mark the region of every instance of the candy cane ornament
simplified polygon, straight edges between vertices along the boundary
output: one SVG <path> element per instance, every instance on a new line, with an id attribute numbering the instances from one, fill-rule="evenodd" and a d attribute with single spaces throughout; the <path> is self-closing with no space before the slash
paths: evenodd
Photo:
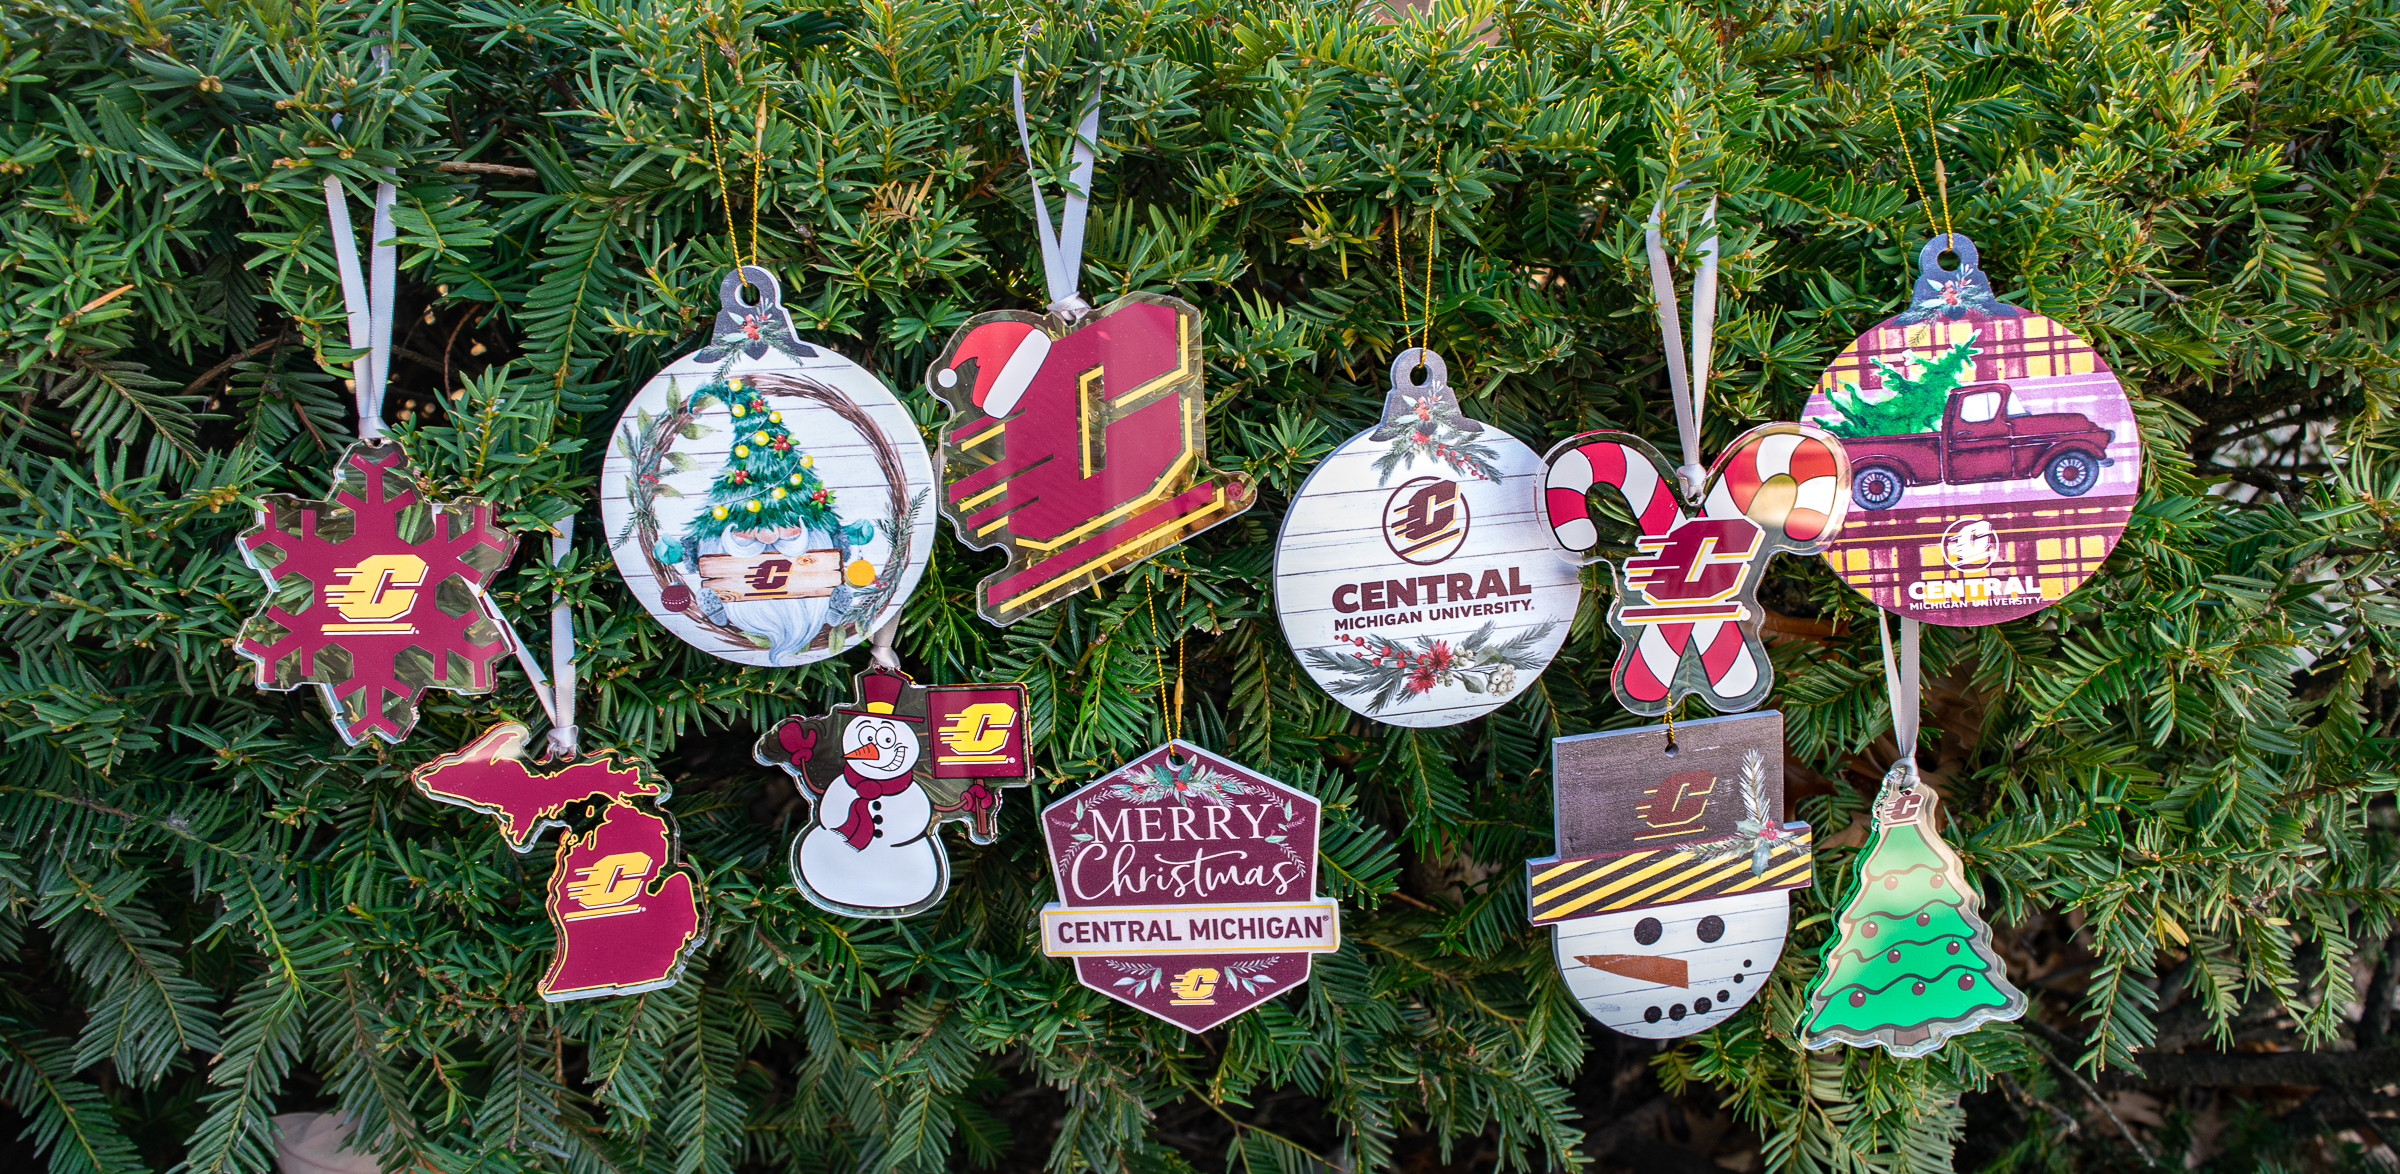
<path id="1" fill-rule="evenodd" d="M 1664 715 L 1681 696 L 1698 694 L 1720 714 L 1748 710 L 1762 703 L 1772 687 L 1772 667 L 1759 633 L 1763 614 L 1754 597 L 1770 556 L 1821 554 L 1838 534 L 1848 508 L 1849 465 L 1839 440 L 1823 429 L 1795 423 L 1770 423 L 1746 431 L 1708 472 L 1695 510 L 1675 492 L 1676 469 L 1651 444 L 1629 433 L 1595 430 L 1566 439 L 1548 452 L 1545 509 L 1559 554 L 1580 566 L 1605 559 L 1591 491 L 1605 486 L 1624 498 L 1638 530 L 1632 554 L 1618 558 L 1618 590 L 1608 616 L 1623 645 L 1611 677 L 1614 693 L 1627 710 L 1649 716 Z"/>

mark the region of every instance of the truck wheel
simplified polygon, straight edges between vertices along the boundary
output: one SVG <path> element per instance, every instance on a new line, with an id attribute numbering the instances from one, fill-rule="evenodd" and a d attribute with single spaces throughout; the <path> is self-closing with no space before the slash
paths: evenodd
<path id="1" fill-rule="evenodd" d="M 1901 500 L 1905 486 L 1904 480 L 1896 470 L 1881 465 L 1870 465 L 1856 470 L 1853 480 L 1853 500 L 1859 507 L 1869 510 L 1881 510 L 1891 508 Z"/>
<path id="2" fill-rule="evenodd" d="M 2067 451 L 2051 459 L 2045 473 L 2046 482 L 2054 492 L 2067 497 L 2080 496 L 2096 484 L 2099 476 L 2099 463 L 2092 455 L 2080 451 Z"/>

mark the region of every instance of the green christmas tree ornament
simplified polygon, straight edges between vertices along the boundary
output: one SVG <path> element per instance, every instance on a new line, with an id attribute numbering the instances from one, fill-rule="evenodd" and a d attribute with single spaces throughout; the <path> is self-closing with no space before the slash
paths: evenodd
<path id="1" fill-rule="evenodd" d="M 1805 1047 L 1816 1051 L 1841 1043 L 1862 1047 L 1882 1046 L 1898 1057 L 1920 1057 L 1940 1048 L 1949 1037 L 1977 1029 L 1984 1022 L 2014 1020 L 2026 1010 L 2026 996 L 2008 981 L 2004 964 L 1992 949 L 1989 928 L 1979 915 L 1980 898 L 1968 882 L 1962 861 L 1938 834 L 1938 793 L 1923 782 L 1913 761 L 1904 759 L 1885 775 L 1874 809 L 1877 824 L 1863 852 L 1858 880 L 1837 917 L 1837 932 L 1808 991 L 1803 1031 Z"/>

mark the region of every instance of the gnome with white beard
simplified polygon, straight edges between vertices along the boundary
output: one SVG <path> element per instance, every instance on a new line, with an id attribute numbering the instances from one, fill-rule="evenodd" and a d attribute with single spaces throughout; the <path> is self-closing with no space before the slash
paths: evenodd
<path id="1" fill-rule="evenodd" d="M 870 673 L 860 677 L 863 705 L 833 711 L 841 727 L 841 771 L 815 799 L 814 822 L 793 846 L 791 862 L 796 883 L 820 906 L 871 916 L 897 916 L 930 905 L 948 888 L 948 861 L 938 838 L 931 834 L 936 808 L 915 774 L 922 748 L 924 717 L 898 713 L 896 704 L 907 679 L 895 674 Z"/>
<path id="2" fill-rule="evenodd" d="M 791 663 L 809 648 L 833 620 L 849 611 L 853 590 L 874 581 L 874 567 L 851 554 L 873 534 L 871 523 L 845 524 L 834 491 L 819 478 L 814 461 L 786 428 L 782 413 L 745 381 L 712 387 L 725 402 L 734 435 L 725 463 L 711 485 L 709 509 L 697 517 L 682 539 L 660 542 L 659 560 L 700 579 L 693 605 L 700 615 L 763 640 L 772 663 Z"/>

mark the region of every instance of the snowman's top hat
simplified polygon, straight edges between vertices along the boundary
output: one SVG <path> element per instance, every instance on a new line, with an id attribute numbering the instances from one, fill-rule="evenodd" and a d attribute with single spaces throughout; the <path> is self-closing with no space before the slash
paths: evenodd
<path id="1" fill-rule="evenodd" d="M 857 682 L 861 702 L 854 706 L 839 707 L 848 712 L 871 714 L 909 722 L 924 723 L 925 715 L 899 712 L 898 705 L 911 681 L 905 675 L 886 672 L 869 672 L 860 675 Z"/>

